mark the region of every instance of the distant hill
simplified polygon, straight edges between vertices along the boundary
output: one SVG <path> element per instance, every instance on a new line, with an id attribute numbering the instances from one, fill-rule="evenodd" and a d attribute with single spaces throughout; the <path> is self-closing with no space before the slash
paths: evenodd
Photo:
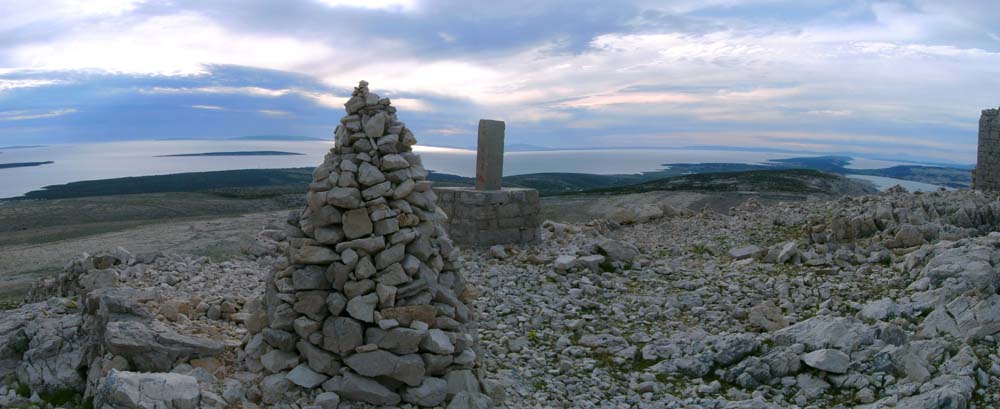
<path id="1" fill-rule="evenodd" d="M 48 186 L 41 190 L 32 191 L 17 199 L 50 199 L 146 193 L 181 192 L 189 192 L 225 188 L 254 188 L 285 185 L 295 185 L 297 191 L 304 192 L 304 188 L 312 179 L 312 168 L 300 168 L 298 169 L 255 169 L 190 173 L 120 178 L 76 182 L 60 185 Z"/>
<path id="2" fill-rule="evenodd" d="M 843 195 L 857 195 L 873 193 L 878 191 L 872 184 L 854 180 L 838 175 L 811 169 L 784 169 L 780 170 L 764 170 L 733 172 L 703 173 L 673 177 L 626 186 L 592 190 L 593 193 L 609 193 L 618 194 L 657 191 L 699 191 L 722 192 L 780 192 Z"/>
<path id="3" fill-rule="evenodd" d="M 14 146 L 4 146 L 0 147 L 0 150 L 8 150 L 23 149 L 36 148 L 45 147 L 48 145 L 16 145 Z"/>
<path id="4" fill-rule="evenodd" d="M 251 136 L 244 136 L 229 138 L 227 139 L 231 140 L 260 141 L 324 141 L 325 139 L 304 136 L 292 135 L 253 135 Z"/>
<path id="5" fill-rule="evenodd" d="M 11 163 L 0 163 L 0 169 L 12 168 L 25 167 L 29 167 L 40 166 L 55 163 L 52 161 L 45 161 L 43 162 L 33 162 Z"/>
<path id="6" fill-rule="evenodd" d="M 672 163 L 662 165 L 670 169 L 663 172 L 669 175 L 680 174 L 693 174 L 723 172 L 737 172 L 757 170 L 800 169 L 813 169 L 841 175 L 866 175 L 886 177 L 919 182 L 956 188 L 968 188 L 971 184 L 971 175 L 968 169 L 954 167 L 914 165 L 902 165 L 880 169 L 857 169 L 847 168 L 854 159 L 846 156 L 819 156 L 817 157 L 803 157 L 780 159 L 775 159 L 763 164 L 705 163 Z"/>

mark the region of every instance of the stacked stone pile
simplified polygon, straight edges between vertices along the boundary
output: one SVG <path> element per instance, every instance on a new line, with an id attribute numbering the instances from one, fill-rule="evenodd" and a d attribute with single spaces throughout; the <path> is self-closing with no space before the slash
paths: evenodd
<path id="1" fill-rule="evenodd" d="M 417 142 L 412 132 L 399 121 L 389 99 L 371 93 L 363 80 L 345 105 L 347 113 L 335 131 L 336 144 L 316 170 L 306 198 L 305 210 L 291 214 L 287 228 L 287 265 L 267 278 L 263 306 L 246 321 L 250 332 L 243 359 L 249 370 L 267 373 L 260 384 L 264 404 L 275 404 L 296 388 L 315 394 L 317 404 L 335 399 L 362 401 L 377 405 L 394 405 L 404 402 L 431 408 L 451 400 L 451 407 L 482 406 L 488 404 L 476 375 L 478 338 L 471 311 L 467 304 L 477 292 L 466 283 L 459 269 L 458 252 L 440 224 L 448 218 L 439 207 L 421 160 L 410 148 Z"/>

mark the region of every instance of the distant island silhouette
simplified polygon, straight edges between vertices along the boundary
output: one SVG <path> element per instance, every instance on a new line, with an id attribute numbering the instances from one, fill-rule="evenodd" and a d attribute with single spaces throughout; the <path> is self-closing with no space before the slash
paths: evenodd
<path id="1" fill-rule="evenodd" d="M 192 157 L 209 156 L 213 157 L 230 156 L 285 156 L 304 155 L 300 153 L 277 151 L 237 151 L 233 152 L 215 152 L 195 153 L 183 154 L 159 155 L 154 157 Z"/>
<path id="2" fill-rule="evenodd" d="M 0 163 L 0 169 L 26 167 L 40 166 L 55 163 L 52 161 L 45 161 L 43 162 L 32 162 L 10 163 Z"/>

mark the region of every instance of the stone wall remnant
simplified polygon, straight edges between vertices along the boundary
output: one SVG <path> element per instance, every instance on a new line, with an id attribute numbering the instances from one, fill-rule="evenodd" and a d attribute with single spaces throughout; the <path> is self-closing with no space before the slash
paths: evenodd
<path id="1" fill-rule="evenodd" d="M 977 164 L 973 176 L 973 189 L 995 191 L 1000 190 L 1000 109 L 987 109 L 982 111 L 979 124 Z"/>

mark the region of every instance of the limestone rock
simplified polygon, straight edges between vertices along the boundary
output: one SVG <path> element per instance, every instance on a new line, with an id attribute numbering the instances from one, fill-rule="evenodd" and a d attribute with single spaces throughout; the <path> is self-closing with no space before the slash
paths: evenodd
<path id="1" fill-rule="evenodd" d="M 841 374 L 846 373 L 850 365 L 850 358 L 847 354 L 835 349 L 820 349 L 806 354 L 802 356 L 802 361 L 807 365 L 814 368 L 833 373 Z"/>
<path id="2" fill-rule="evenodd" d="M 601 251 L 610 259 L 614 261 L 632 262 L 640 255 L 639 250 L 632 244 L 617 240 L 606 239 L 597 244 Z"/>
<path id="3" fill-rule="evenodd" d="M 432 377 L 427 377 L 419 386 L 406 388 L 402 394 L 402 401 L 425 407 L 433 407 L 439 405 L 444 402 L 447 396 L 448 388 L 448 383 L 444 379 Z"/>
<path id="4" fill-rule="evenodd" d="M 770 332 L 776 331 L 787 326 L 788 324 L 787 320 L 784 316 L 780 308 L 776 307 L 771 301 L 766 301 L 751 308 L 749 312 L 749 322 Z"/>
<path id="5" fill-rule="evenodd" d="M 200 407 L 200 390 L 197 380 L 192 376 L 170 373 L 146 373 L 124 372 L 112 370 L 101 385 L 94 398 L 94 408 L 101 408 L 144 409 L 149 408 L 180 409 L 196 409 Z"/>
<path id="6" fill-rule="evenodd" d="M 323 388 L 336 393 L 343 398 L 369 403 L 375 405 L 381 405 L 386 406 L 397 405 L 401 400 L 400 396 L 378 382 L 372 379 L 363 377 L 346 371 L 342 376 L 336 377 L 324 384 Z"/>
<path id="7" fill-rule="evenodd" d="M 312 370 L 309 365 L 301 364 L 288 373 L 287 378 L 289 382 L 307 389 L 312 389 L 319 386 L 328 379 L 328 377 Z"/>

